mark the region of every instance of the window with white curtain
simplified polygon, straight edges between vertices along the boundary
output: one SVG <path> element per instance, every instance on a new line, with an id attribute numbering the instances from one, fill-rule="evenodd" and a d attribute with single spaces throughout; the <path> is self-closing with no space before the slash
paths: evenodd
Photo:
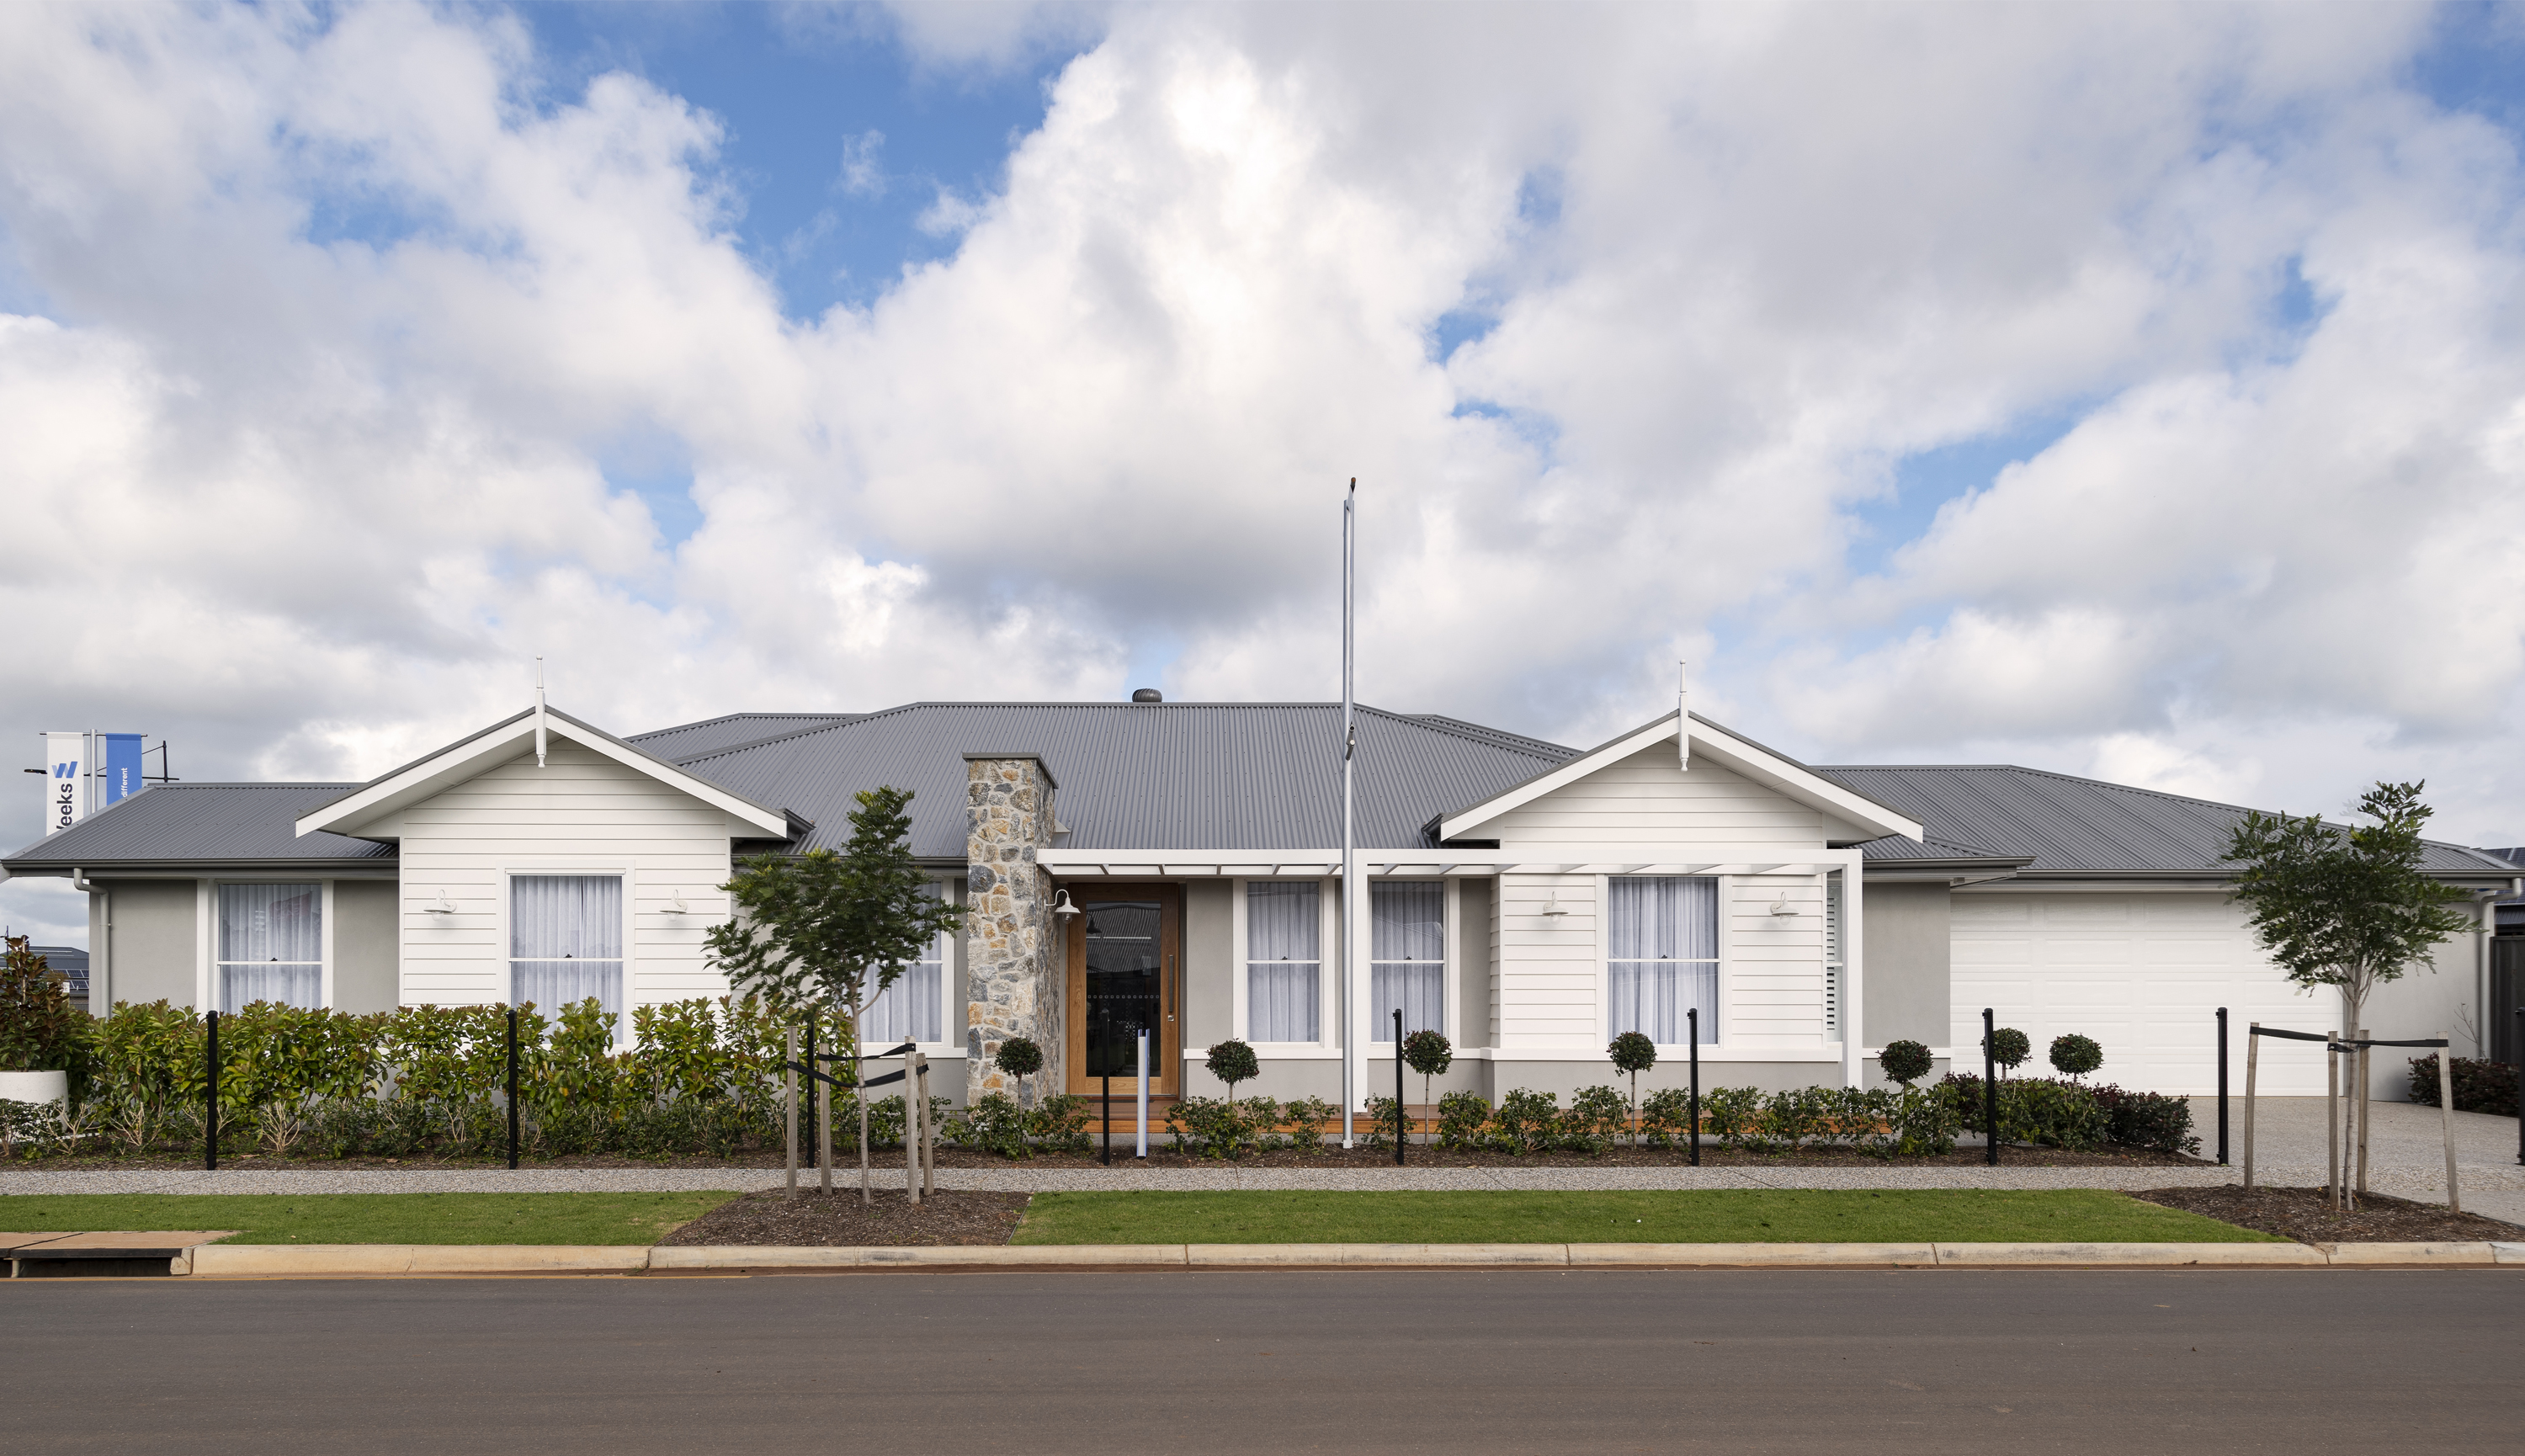
<path id="1" fill-rule="evenodd" d="M 322 885 L 318 883 L 238 883 L 219 885 L 218 988 L 216 1003 L 223 1013 L 233 1013 L 254 1002 L 272 1002 L 310 1009 L 322 1007 Z"/>
<path id="2" fill-rule="evenodd" d="M 895 1046 L 907 1039 L 921 1042 L 940 1042 L 946 953 L 946 935 L 934 936 L 923 959 L 906 966 L 893 983 L 873 999 L 866 1012 L 861 1034 L 864 1044 Z M 943 894 L 944 886 L 933 880 L 924 889 L 933 898 Z"/>
<path id="3" fill-rule="evenodd" d="M 1699 1039 L 1706 1044 L 1716 1041 L 1717 928 L 1717 882 L 1713 877 L 1613 877 L 1609 882 L 1609 1032 L 1642 1031 L 1659 1045 L 1685 1041 L 1688 1010 L 1698 1009 Z"/>
<path id="4" fill-rule="evenodd" d="M 514 875 L 510 880 L 510 954 L 512 1002 L 532 1003 L 548 1015 L 592 997 L 616 1018 L 617 1038 L 628 1035 L 623 1003 L 623 925 L 622 877 L 600 875 Z"/>
<path id="5" fill-rule="evenodd" d="M 1443 882 L 1378 880 L 1371 884 L 1371 1005 L 1370 1041 L 1391 1043 L 1395 1038 L 1394 1011 L 1402 1010 L 1404 1035 L 1419 1029 L 1443 1030 L 1444 940 L 1444 886 Z"/>
<path id="6" fill-rule="evenodd" d="M 1256 881 L 1247 884 L 1247 981 L 1249 1040 L 1273 1042 L 1314 1042 L 1320 1040 L 1321 903 L 1318 883 Z"/>

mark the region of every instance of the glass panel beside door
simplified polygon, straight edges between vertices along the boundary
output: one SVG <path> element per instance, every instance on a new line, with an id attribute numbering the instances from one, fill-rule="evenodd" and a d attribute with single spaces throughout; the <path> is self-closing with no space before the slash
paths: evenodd
<path id="1" fill-rule="evenodd" d="M 1068 1088 L 1076 1092 L 1096 1091 L 1108 1074 L 1115 1080 L 1117 1096 L 1137 1079 L 1137 1033 L 1150 1032 L 1151 1091 L 1172 1093 L 1177 1037 L 1175 1008 L 1180 989 L 1180 891 L 1171 884 L 1090 890 L 1072 889 L 1072 899 L 1082 913 L 1072 919 L 1069 932 Z"/>

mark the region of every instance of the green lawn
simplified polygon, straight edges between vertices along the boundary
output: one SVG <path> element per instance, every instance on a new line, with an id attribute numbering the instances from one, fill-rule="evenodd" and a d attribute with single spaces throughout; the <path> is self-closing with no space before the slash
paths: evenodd
<path id="1" fill-rule="evenodd" d="M 1171 1243 L 1979 1242 L 2058 1241 L 2200 1242 L 2287 1240 L 2106 1191 L 1859 1190 L 1697 1190 L 1669 1191 L 1123 1192 L 1039 1194 L 1013 1241 L 1021 1244 Z"/>
<path id="2" fill-rule="evenodd" d="M 242 1230 L 226 1243 L 584 1244 L 644 1245 L 737 1195 L 731 1192 L 707 1192 L 194 1195 L 134 1194 L 0 1196 L 0 1230 L 11 1231 L 186 1230 Z"/>

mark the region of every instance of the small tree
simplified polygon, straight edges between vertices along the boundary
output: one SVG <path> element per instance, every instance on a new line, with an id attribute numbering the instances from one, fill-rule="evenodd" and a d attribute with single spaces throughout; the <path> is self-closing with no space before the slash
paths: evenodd
<path id="1" fill-rule="evenodd" d="M 1632 1030 L 1617 1034 L 1609 1044 L 1609 1054 L 1616 1069 L 1629 1075 L 1630 1112 L 1634 1130 L 1638 1125 L 1637 1075 L 1653 1068 L 1658 1060 L 1655 1042 L 1643 1032 Z"/>
<path id="2" fill-rule="evenodd" d="M 1228 1101 L 1231 1108 L 1234 1104 L 1236 1083 L 1259 1077 L 1259 1062 L 1252 1046 L 1240 1040 L 1228 1039 L 1213 1045 L 1205 1062 L 1206 1070 L 1228 1085 Z"/>
<path id="3" fill-rule="evenodd" d="M 2409 966 L 2427 959 L 2435 946 L 2473 927 L 2470 919 L 2449 908 L 2467 894 L 2425 874 L 2422 828 L 2434 812 L 2420 799 L 2425 781 L 2379 782 L 2361 796 L 2354 811 L 2374 823 L 2344 828 L 2310 818 L 2249 814 L 2233 832 L 2226 858 L 2239 865 L 2235 895 L 2252 910 L 2252 925 L 2261 945 L 2292 981 L 2302 986 L 2335 985 L 2343 997 L 2343 1032 L 2355 1036 L 2363 1027 L 2363 1004 L 2376 986 L 2400 979 Z M 2368 1090 L 2362 1076 L 2356 1092 L 2358 1128 L 2367 1127 Z M 2366 1192 L 2362 1139 L 2357 1187 Z"/>
<path id="4" fill-rule="evenodd" d="M 1986 1047 L 2004 1079 L 2030 1058 L 2030 1039 L 2021 1029 L 2010 1028 L 1999 1028 L 1986 1041 Z"/>
<path id="5" fill-rule="evenodd" d="M 722 888 L 731 895 L 737 916 L 712 929 L 706 942 L 711 963 L 727 974 L 733 986 L 792 1013 L 838 1005 L 849 1015 L 845 1033 L 854 1086 L 859 1084 L 860 1028 L 868 1003 L 896 980 L 940 935 L 960 926 L 965 910 L 936 894 L 908 849 L 910 792 L 887 787 L 858 793 L 851 839 L 842 853 L 821 847 L 799 857 L 752 856 Z M 858 1097 L 863 1200 L 870 1201 L 866 1097 Z"/>
<path id="6" fill-rule="evenodd" d="M 1424 1077 L 1424 1103 L 1430 1099 L 1430 1079 L 1447 1072 L 1452 1067 L 1452 1045 L 1447 1037 L 1434 1029 L 1423 1029 L 1410 1033 L 1402 1043 L 1401 1052 L 1407 1067 Z"/>
<path id="7" fill-rule="evenodd" d="M 46 959 L 31 948 L 30 937 L 7 937 L 5 963 L 0 963 L 0 1071 L 71 1071 L 81 1045 L 84 1018 L 70 1004 L 65 987 L 66 977 L 50 968 Z"/>
<path id="8" fill-rule="evenodd" d="M 1880 1066 L 1887 1077 L 1909 1089 L 1913 1083 L 1933 1070 L 1934 1060 L 1928 1047 L 1915 1040 L 1905 1039 L 1889 1042 L 1879 1055 Z"/>
<path id="9" fill-rule="evenodd" d="M 1032 1039 L 1022 1036 L 1014 1036 L 1002 1042 L 993 1056 L 994 1065 L 1003 1073 L 1017 1079 L 1020 1105 L 1030 1106 L 1024 1079 L 1042 1071 L 1044 1060 L 1040 1047 Z"/>
<path id="10" fill-rule="evenodd" d="M 2074 1079 L 2082 1079 L 2084 1075 L 2097 1071 L 2104 1063 L 2101 1045 L 2092 1038 L 2076 1033 L 2066 1033 L 2055 1038 L 2048 1051 L 2048 1059 L 2055 1070 Z"/>

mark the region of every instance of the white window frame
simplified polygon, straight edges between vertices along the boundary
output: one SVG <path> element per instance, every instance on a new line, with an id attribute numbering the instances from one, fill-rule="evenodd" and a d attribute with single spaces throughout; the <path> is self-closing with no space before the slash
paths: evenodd
<path id="1" fill-rule="evenodd" d="M 1609 1039 L 1612 1036 L 1610 1009 L 1609 883 L 1616 879 L 1694 878 L 1715 879 L 1715 936 L 1716 961 L 1713 993 L 1712 1036 L 1700 1044 L 1705 1058 L 1728 1047 L 1733 956 L 1733 903 L 1741 877 L 1730 875 L 1703 876 L 1616 876 L 1608 874 L 1595 876 L 1595 946 L 1596 1007 L 1601 1034 Z M 1690 1055 L 1689 1042 L 1656 1043 L 1659 1060 Z"/>
<path id="2" fill-rule="evenodd" d="M 552 864 L 509 863 L 499 866 L 493 952 L 497 963 L 496 977 L 500 1006 L 517 1005 L 514 986 L 511 925 L 514 900 L 513 879 L 520 877 L 618 877 L 621 879 L 622 949 L 621 1010 L 612 1045 L 616 1051 L 631 1050 L 635 1045 L 636 1009 L 643 1004 L 638 995 L 636 923 L 638 886 L 635 866 L 621 863 L 568 862 Z"/>
<path id="3" fill-rule="evenodd" d="M 1259 1055 L 1283 1059 L 1337 1059 L 1340 1055 L 1336 1030 L 1339 1025 L 1337 961 L 1339 931 L 1338 879 L 1330 877 L 1240 877 L 1231 879 L 1232 1003 L 1231 1035 L 1252 1045 Z M 1250 1010 L 1250 949 L 1247 888 L 1253 883 L 1311 882 L 1316 884 L 1318 904 L 1318 1040 L 1302 1042 L 1286 1041 L 1260 1042 L 1252 1040 Z"/>
<path id="4" fill-rule="evenodd" d="M 1374 888 L 1378 883 L 1442 883 L 1441 951 L 1441 1033 L 1448 1037 L 1451 1047 L 1458 1042 L 1458 1005 L 1460 993 L 1457 983 L 1459 953 L 1457 938 L 1460 911 L 1460 895 L 1455 877 L 1397 876 L 1389 877 L 1362 877 L 1372 911 Z M 1366 1039 L 1370 1049 L 1397 1044 L 1379 1039 L 1380 1026 L 1370 1026 Z M 1364 970 L 1371 993 L 1374 965 L 1371 932 L 1370 958 Z"/>
<path id="5" fill-rule="evenodd" d="M 963 1033 L 964 1008 L 954 995 L 956 949 L 955 932 L 942 930 L 937 938 L 939 988 L 939 1038 L 915 1042 L 922 1054 L 932 1059 L 962 1058 L 965 1052 Z M 932 882 L 939 884 L 942 897 L 948 904 L 963 904 L 956 892 L 956 881 L 944 877 L 934 877 Z M 861 1037 L 862 1056 L 901 1044 L 897 1041 L 872 1040 Z"/>
<path id="6" fill-rule="evenodd" d="M 220 886 L 231 884 L 318 883 L 320 887 L 320 1009 L 331 1010 L 335 1005 L 335 880 L 326 878 L 278 873 L 228 875 L 196 880 L 196 972 L 195 1006 L 205 1011 L 219 1007 L 220 966 L 218 955 L 220 925 Z"/>

